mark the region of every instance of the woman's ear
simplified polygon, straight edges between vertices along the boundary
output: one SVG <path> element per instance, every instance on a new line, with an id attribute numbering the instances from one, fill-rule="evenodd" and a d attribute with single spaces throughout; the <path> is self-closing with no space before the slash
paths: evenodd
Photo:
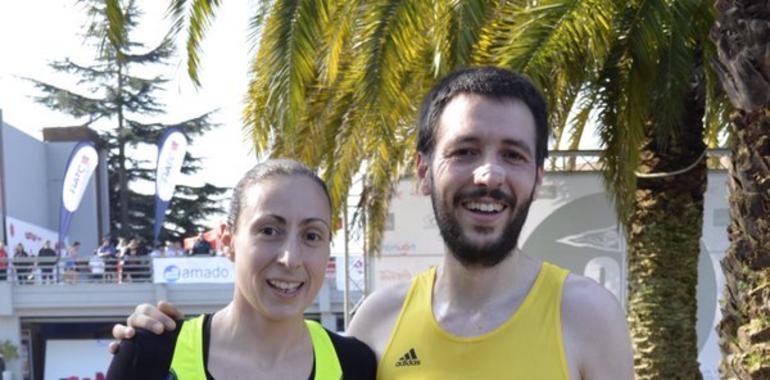
<path id="1" fill-rule="evenodd" d="M 225 256 L 231 261 L 234 262 L 235 256 L 235 250 L 233 245 L 234 241 L 234 237 L 230 228 L 224 224 L 220 226 L 222 233 L 220 241 L 225 252 Z"/>

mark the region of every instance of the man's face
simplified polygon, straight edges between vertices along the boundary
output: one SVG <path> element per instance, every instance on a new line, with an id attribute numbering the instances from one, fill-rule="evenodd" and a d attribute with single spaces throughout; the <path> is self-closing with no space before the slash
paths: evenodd
<path id="1" fill-rule="evenodd" d="M 535 122 L 530 110 L 523 102 L 513 99 L 498 100 L 478 95 L 460 94 L 447 104 L 438 122 L 433 153 L 430 157 L 418 156 L 418 175 L 421 180 L 421 192 L 431 196 L 435 217 L 445 243 L 456 259 L 466 266 L 494 266 L 507 257 L 515 248 L 535 192 L 542 179 L 542 168 L 535 163 Z"/>

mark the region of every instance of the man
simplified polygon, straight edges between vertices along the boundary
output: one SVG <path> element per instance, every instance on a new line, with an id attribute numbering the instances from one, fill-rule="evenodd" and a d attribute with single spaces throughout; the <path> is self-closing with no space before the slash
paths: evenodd
<path id="1" fill-rule="evenodd" d="M 42 248 L 38 251 L 39 263 L 41 270 L 42 283 L 54 283 L 54 276 L 53 271 L 57 261 L 58 261 L 58 256 L 55 250 L 51 248 L 51 244 L 50 240 L 45 240 Z"/>
<path id="2" fill-rule="evenodd" d="M 516 248 L 530 205 L 542 181 L 544 160 L 547 154 L 548 127 L 545 103 L 539 92 L 524 77 L 496 68 L 462 69 L 446 77 L 428 94 L 422 105 L 419 118 L 417 169 L 420 191 L 431 199 L 446 251 L 442 264 L 418 276 L 414 281 L 376 292 L 365 301 L 352 321 L 348 333 L 367 343 L 378 354 L 378 379 L 568 379 L 633 379 L 632 352 L 624 315 L 614 297 L 595 282 L 525 255 Z M 171 320 L 146 305 L 138 308 L 128 322 L 160 330 L 174 325 Z M 125 336 L 126 330 L 117 325 L 115 337 Z M 173 313 L 168 304 L 162 304 L 161 309 Z"/>
<path id="3" fill-rule="evenodd" d="M 212 251 L 211 245 L 205 238 L 204 232 L 200 232 L 191 250 L 190 255 L 194 256 L 195 255 L 211 255 Z"/>

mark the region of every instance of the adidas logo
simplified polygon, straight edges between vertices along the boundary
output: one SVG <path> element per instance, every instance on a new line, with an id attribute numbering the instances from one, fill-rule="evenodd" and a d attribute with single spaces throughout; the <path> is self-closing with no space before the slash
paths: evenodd
<path id="1" fill-rule="evenodd" d="M 414 347 L 406 353 L 397 361 L 395 365 L 396 367 L 413 366 L 417 366 L 421 364 L 421 363 L 416 354 Z"/>

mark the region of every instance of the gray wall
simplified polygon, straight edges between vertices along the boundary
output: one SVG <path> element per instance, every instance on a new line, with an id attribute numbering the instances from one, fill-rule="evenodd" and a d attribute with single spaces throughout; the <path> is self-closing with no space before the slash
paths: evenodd
<path id="1" fill-rule="evenodd" d="M 67 160 L 76 142 L 43 142 L 5 123 L 2 126 L 3 139 L 0 151 L 3 155 L 4 188 L 6 205 L 6 215 L 54 231 L 58 231 L 62 181 Z M 101 223 L 101 233 L 108 233 L 109 215 L 106 157 L 100 152 L 100 164 L 88 184 L 79 208 L 73 217 L 68 236 L 70 242 L 81 241 L 81 254 L 90 254 L 98 245 L 100 236 L 97 188 L 101 193 L 102 210 Z M 98 177 L 104 182 L 99 185 L 95 184 Z"/>
<path id="2" fill-rule="evenodd" d="M 49 219 L 48 194 L 46 151 L 44 143 L 7 124 L 3 124 L 3 156 L 5 180 L 6 210 L 7 215 L 55 231 L 55 225 L 51 225 Z"/>

